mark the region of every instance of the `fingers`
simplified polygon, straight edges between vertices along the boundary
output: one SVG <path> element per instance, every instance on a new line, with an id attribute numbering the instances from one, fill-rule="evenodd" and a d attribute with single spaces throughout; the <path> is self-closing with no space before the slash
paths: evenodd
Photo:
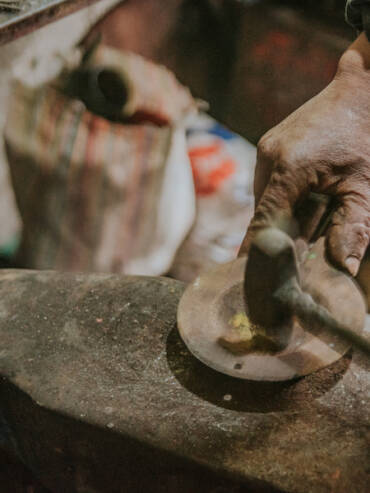
<path id="1" fill-rule="evenodd" d="M 257 207 L 269 182 L 273 168 L 273 158 L 272 160 L 268 154 L 267 156 L 263 146 L 259 145 L 257 152 L 257 162 L 255 170 L 254 183 L 254 190 L 255 206 Z"/>
<path id="2" fill-rule="evenodd" d="M 264 144 L 264 140 L 262 138 L 257 147 L 257 161 L 255 169 L 254 184 L 254 190 L 255 212 L 267 186 L 270 179 L 273 167 L 273 161 L 272 157 Z M 248 229 L 238 253 L 239 258 L 241 256 L 247 255 L 251 240 L 251 235 Z M 254 217 L 251 222 L 254 223 Z"/>
<path id="3" fill-rule="evenodd" d="M 363 185 L 357 183 L 348 188 L 353 191 L 343 197 L 340 205 L 333 215 L 332 224 L 327 235 L 327 246 L 329 259 L 343 269 L 348 271 L 353 276 L 357 276 L 361 261 L 369 244 L 370 232 L 370 191 L 363 193 Z"/>
<path id="4" fill-rule="evenodd" d="M 303 197 L 307 195 L 311 184 L 304 168 L 296 169 L 292 167 L 276 166 L 273 171 L 269 182 L 259 202 L 252 220 L 239 252 L 239 256 L 246 254 L 253 239 L 260 230 L 266 227 L 276 227 L 284 231 L 293 237 L 296 236 L 298 227 L 297 223 L 293 218 L 294 208 L 299 198 Z"/>
<path id="5" fill-rule="evenodd" d="M 370 309 L 370 249 L 368 248 L 366 253 L 363 259 L 356 279 L 363 291 L 365 295 L 367 301 L 368 309 Z"/>

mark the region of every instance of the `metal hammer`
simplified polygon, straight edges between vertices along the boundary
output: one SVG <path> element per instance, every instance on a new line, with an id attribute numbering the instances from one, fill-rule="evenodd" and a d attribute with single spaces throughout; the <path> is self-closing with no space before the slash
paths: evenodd
<path id="1" fill-rule="evenodd" d="M 261 230 L 256 236 L 251 245 L 246 266 L 244 288 L 250 318 L 253 323 L 264 327 L 269 337 L 273 338 L 281 349 L 288 345 L 291 335 L 293 317 L 297 317 L 305 330 L 327 330 L 347 340 L 370 356 L 370 342 L 334 318 L 332 314 L 323 306 L 315 301 L 309 293 L 302 290 L 296 247 L 292 239 L 283 231 L 275 227 L 270 227 Z"/>

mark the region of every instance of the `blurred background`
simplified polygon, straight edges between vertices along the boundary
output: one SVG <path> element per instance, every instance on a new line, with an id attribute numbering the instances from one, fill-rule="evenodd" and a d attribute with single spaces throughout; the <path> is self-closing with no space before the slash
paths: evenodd
<path id="1" fill-rule="evenodd" d="M 122 2 L 103 0 L 87 8 L 0 48 L 0 131 L 4 123 L 11 80 L 16 76 L 32 84 L 38 84 L 58 70 L 59 60 L 55 53 L 63 53 L 80 40 L 104 14 L 114 7 L 117 21 L 113 30 L 110 22 L 100 21 L 95 29 L 101 31 L 105 43 L 140 54 L 171 69 L 182 83 L 190 88 L 194 96 L 204 99 L 210 103 L 210 114 L 255 144 L 262 134 L 319 91 L 329 82 L 335 72 L 338 58 L 354 36 L 354 32 L 344 21 L 344 0 L 248 1 L 218 0 L 127 0 Z M 5 156 L 0 142 L 0 247 L 2 252 L 13 250 L 20 224 L 9 179 Z"/>

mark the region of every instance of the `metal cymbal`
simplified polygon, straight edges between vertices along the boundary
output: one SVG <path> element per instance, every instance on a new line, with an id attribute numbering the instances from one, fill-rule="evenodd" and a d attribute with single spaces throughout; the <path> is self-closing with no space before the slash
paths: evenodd
<path id="1" fill-rule="evenodd" d="M 307 375 L 333 363 L 342 357 L 352 345 L 338 336 L 327 332 L 324 327 L 322 331 L 313 333 L 304 329 L 297 320 L 293 319 L 290 340 L 284 349 L 274 352 L 248 351 L 242 354 L 236 354 L 220 344 L 220 340 L 232 327 L 233 317 L 238 314 L 248 315 L 248 307 L 244 298 L 243 287 L 246 258 L 244 257 L 218 267 L 200 276 L 185 290 L 178 308 L 178 326 L 181 337 L 192 354 L 208 366 L 218 371 L 237 378 L 264 381 L 284 381 Z M 321 302 L 326 295 L 328 302 L 324 304 L 329 308 L 335 307 L 333 316 L 344 317 L 343 304 L 333 303 L 336 299 L 340 282 L 340 297 L 345 294 L 353 309 L 353 316 L 348 320 L 353 331 L 361 333 L 366 311 L 362 295 L 352 280 L 343 273 L 343 279 L 334 275 L 329 267 L 329 283 L 332 288 L 325 293 L 321 293 Z M 310 277 L 317 264 L 321 273 L 322 266 L 310 260 L 310 268 L 302 268 L 303 282 L 305 284 L 305 274 Z M 315 256 L 311 253 L 309 259 Z M 335 284 L 330 284 L 333 278 Z"/>

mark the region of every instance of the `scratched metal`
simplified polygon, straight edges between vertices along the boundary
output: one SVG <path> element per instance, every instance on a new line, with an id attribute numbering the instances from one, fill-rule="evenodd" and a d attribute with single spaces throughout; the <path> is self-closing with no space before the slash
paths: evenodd
<path id="1" fill-rule="evenodd" d="M 14 40 L 39 28 L 74 12 L 82 8 L 94 3 L 99 0 L 19 0 L 20 11 L 11 12 L 0 8 L 0 45 Z"/>

